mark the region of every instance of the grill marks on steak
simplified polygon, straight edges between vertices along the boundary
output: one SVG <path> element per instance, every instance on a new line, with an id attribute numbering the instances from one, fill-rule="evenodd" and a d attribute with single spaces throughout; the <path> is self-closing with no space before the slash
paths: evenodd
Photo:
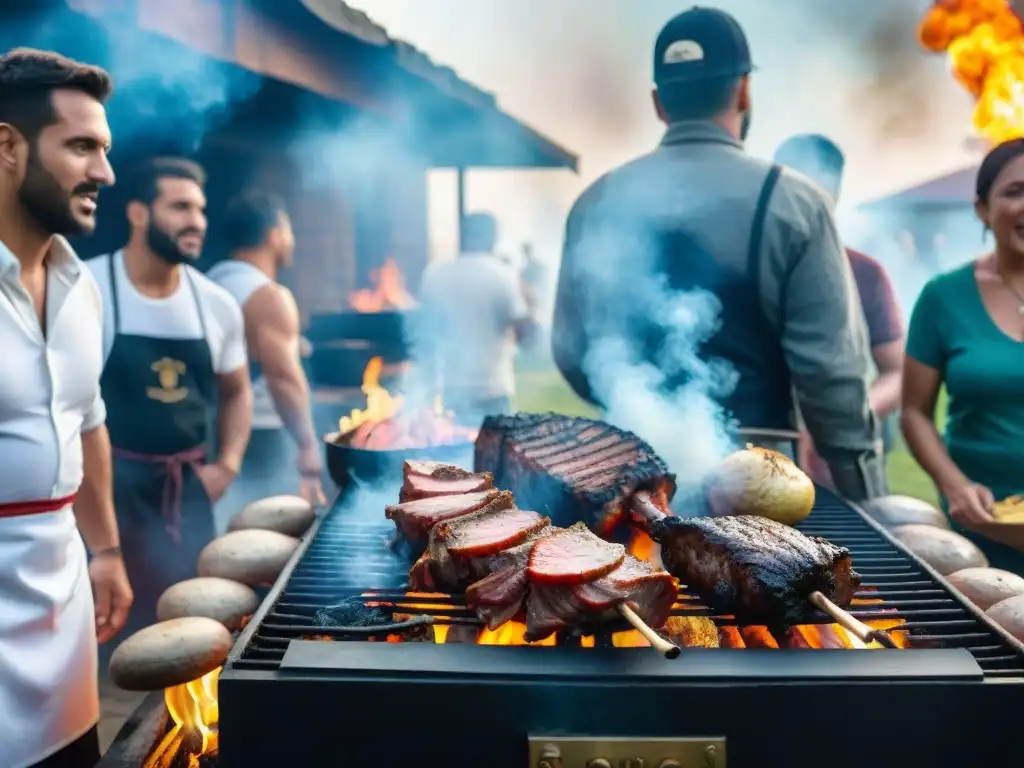
<path id="1" fill-rule="evenodd" d="M 733 516 L 716 518 L 684 518 L 666 517 L 650 525 L 652 535 L 661 545 L 661 558 L 667 570 L 697 591 L 710 606 L 720 612 L 733 615 L 747 623 L 782 628 L 810 621 L 816 609 L 807 599 L 811 592 L 820 591 L 840 607 L 847 608 L 862 580 L 853 569 L 849 551 L 820 537 L 808 536 L 789 526 L 765 518 L 752 516 Z"/>
<path id="2" fill-rule="evenodd" d="M 675 491 L 675 478 L 652 449 L 634 434 L 597 421 L 551 414 L 519 414 L 485 418 L 476 442 L 475 469 L 479 472 L 492 472 L 496 485 L 510 489 L 522 505 L 549 515 L 559 524 L 569 525 L 580 520 L 601 533 L 610 532 L 623 517 L 628 498 L 639 489 L 658 492 L 670 500 Z"/>
<path id="3" fill-rule="evenodd" d="M 406 502 L 384 508 L 386 517 L 394 521 L 400 533 L 407 539 L 414 542 L 426 539 L 431 529 L 435 524 L 481 510 L 486 507 L 497 509 L 510 508 L 514 505 L 511 492 L 492 490 L 449 496 L 438 496 Z"/>

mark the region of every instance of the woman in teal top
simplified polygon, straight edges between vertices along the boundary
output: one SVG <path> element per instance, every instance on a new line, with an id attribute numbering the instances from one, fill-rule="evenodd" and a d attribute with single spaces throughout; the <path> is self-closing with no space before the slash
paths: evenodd
<path id="1" fill-rule="evenodd" d="M 977 176 L 975 208 L 980 219 L 995 237 L 995 252 L 933 279 L 924 288 L 914 308 L 907 337 L 901 424 L 909 448 L 940 490 L 944 506 L 959 531 L 973 540 L 986 554 L 992 566 L 1024 574 L 1024 554 L 963 528 L 972 524 L 991 522 L 994 501 L 1024 492 L 1024 140 L 1014 140 L 995 147 L 984 159 Z M 944 439 L 939 436 L 934 421 L 936 399 L 943 383 L 948 392 L 948 416 Z"/>

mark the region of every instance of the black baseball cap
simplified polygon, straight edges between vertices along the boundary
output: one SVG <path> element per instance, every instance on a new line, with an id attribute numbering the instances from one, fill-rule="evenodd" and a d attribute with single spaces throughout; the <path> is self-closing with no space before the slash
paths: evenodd
<path id="1" fill-rule="evenodd" d="M 659 87 L 673 84 L 720 77 L 740 77 L 753 71 L 749 47 L 744 31 L 736 19 L 726 12 L 714 8 L 694 7 L 673 17 L 660 31 L 654 47 L 654 82 Z"/>

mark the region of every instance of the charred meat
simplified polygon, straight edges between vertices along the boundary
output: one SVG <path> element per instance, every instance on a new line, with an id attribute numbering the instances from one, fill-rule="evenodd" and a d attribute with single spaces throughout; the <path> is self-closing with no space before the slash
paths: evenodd
<path id="1" fill-rule="evenodd" d="M 493 488 L 493 476 L 489 473 L 472 473 L 455 466 L 431 461 L 406 461 L 404 467 L 404 479 L 399 498 L 400 503 L 433 497 L 464 494 L 485 491 Z"/>
<path id="2" fill-rule="evenodd" d="M 716 611 L 734 616 L 745 623 L 781 628 L 810 621 L 816 609 L 808 599 L 812 592 L 819 591 L 840 607 L 847 608 L 861 582 L 860 577 L 853 569 L 849 551 L 820 537 L 808 536 L 789 526 L 758 516 L 733 516 L 710 518 L 681 518 L 665 515 L 649 505 L 637 505 L 644 526 L 654 540 L 660 543 L 662 560 L 667 570 L 696 592 Z"/>
<path id="3" fill-rule="evenodd" d="M 675 479 L 663 462 L 646 443 L 632 433 L 593 420 L 550 414 L 520 414 L 485 418 L 475 444 L 475 471 L 492 473 L 495 484 L 513 492 L 520 504 L 552 517 L 556 524 L 568 526 L 582 521 L 599 534 L 608 534 L 623 520 L 630 496 L 640 489 L 659 494 L 670 500 L 675 491 Z"/>

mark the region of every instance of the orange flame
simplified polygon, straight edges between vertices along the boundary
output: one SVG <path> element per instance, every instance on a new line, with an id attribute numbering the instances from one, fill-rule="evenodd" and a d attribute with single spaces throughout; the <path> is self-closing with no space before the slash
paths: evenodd
<path id="1" fill-rule="evenodd" d="M 417 303 L 413 296 L 406 290 L 404 278 L 398 265 L 392 258 L 388 258 L 380 268 L 371 272 L 371 282 L 375 284 L 374 288 L 355 291 L 349 294 L 349 303 L 357 312 L 370 313 L 411 309 L 416 307 Z"/>
<path id="2" fill-rule="evenodd" d="M 435 398 L 432 408 L 423 408 L 413 412 L 403 409 L 405 399 L 400 395 L 393 395 L 379 382 L 384 363 L 381 357 L 374 357 L 368 362 L 363 375 L 362 391 L 366 396 L 368 405 L 363 409 L 355 409 L 339 420 L 340 435 L 353 447 L 369 450 L 399 450 L 474 441 L 477 433 L 454 423 L 451 412 L 446 412 L 441 396 Z"/>
<path id="3" fill-rule="evenodd" d="M 169 768 L 173 765 L 185 765 L 179 752 L 185 749 L 188 768 L 200 768 L 200 757 L 217 755 L 219 744 L 217 727 L 219 722 L 218 681 L 222 668 L 219 667 L 202 677 L 165 690 L 165 703 L 171 718 L 175 724 L 145 762 L 144 768 Z"/>
<path id="4" fill-rule="evenodd" d="M 977 99 L 973 123 L 979 134 L 994 144 L 1024 136 L 1024 30 L 1020 19 L 1006 0 L 937 0 L 920 24 L 917 35 L 922 46 L 929 51 L 948 53 L 954 77 Z"/>

